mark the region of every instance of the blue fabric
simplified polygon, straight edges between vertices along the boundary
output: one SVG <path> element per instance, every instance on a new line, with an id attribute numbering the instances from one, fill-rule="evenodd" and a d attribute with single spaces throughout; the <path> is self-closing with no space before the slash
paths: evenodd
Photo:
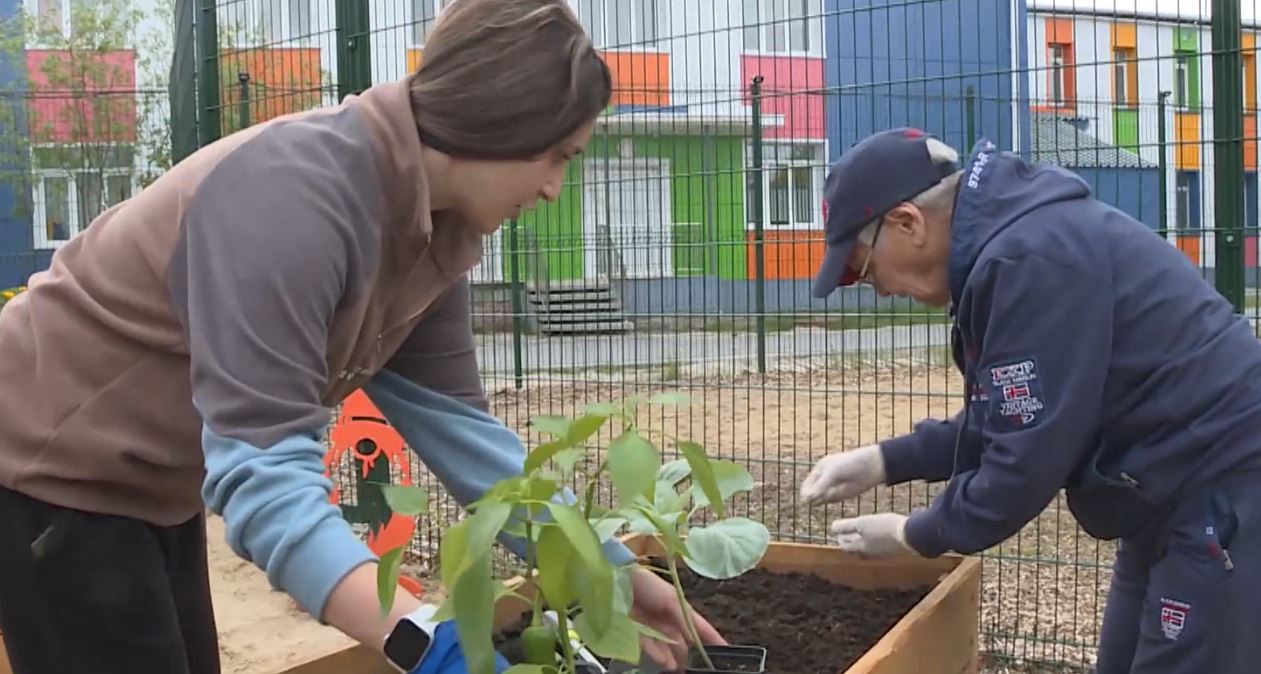
<path id="1" fill-rule="evenodd" d="M 952 550 L 967 554 L 992 547 L 1016 533 L 1065 488 L 1070 508 L 1086 531 L 1105 540 L 1132 534 L 1184 490 L 1261 461 L 1255 429 L 1261 426 L 1261 341 L 1180 251 L 1130 216 L 1092 198 L 1088 185 L 1072 172 L 1050 165 L 1031 164 L 982 140 L 964 165 L 952 221 L 949 272 L 956 363 L 965 378 L 968 395 L 961 416 L 920 424 L 911 435 L 882 443 L 891 482 L 924 477 L 951 479 L 930 508 L 911 514 L 906 527 L 907 543 L 928 557 Z"/>
<path id="2" fill-rule="evenodd" d="M 1114 565 L 1114 574 L 1100 640 L 1097 674 L 1190 674 L 1194 673 L 1237 674 L 1256 672 L 1261 652 L 1261 616 L 1255 608 L 1261 603 L 1261 473 L 1255 471 L 1189 494 L 1162 524 L 1122 541 Z"/>
<path id="3" fill-rule="evenodd" d="M 467 664 L 462 650 L 459 645 L 455 622 L 447 621 L 438 624 L 430 648 L 422 662 L 409 674 L 467 674 Z M 500 674 L 509 668 L 509 664 L 503 656 L 496 651 L 495 656 L 496 662 L 495 673 Z"/>
<path id="4" fill-rule="evenodd" d="M 418 456 L 427 469 L 439 479 L 457 502 L 464 506 L 480 497 L 500 480 L 523 473 L 526 450 L 519 436 L 498 419 L 461 401 L 420 386 L 403 376 L 384 369 L 373 377 L 363 390 Z M 602 545 L 606 558 L 616 565 L 631 564 L 636 557 L 616 539 L 611 539 Z M 526 555 L 525 541 L 520 537 L 505 534 L 499 539 L 509 550 L 523 560 Z M 556 500 L 575 504 L 576 496 L 566 487 Z"/>
<path id="5" fill-rule="evenodd" d="M 323 474 L 324 445 L 313 436 L 292 436 L 264 449 L 221 435 L 205 426 L 202 431 L 206 471 L 201 494 L 209 509 L 224 518 L 227 543 L 238 555 L 263 569 L 272 586 L 289 594 L 310 614 L 321 622 L 325 605 L 334 587 L 353 569 L 376 558 L 343 517 L 338 506 L 328 502 L 332 484 Z"/>

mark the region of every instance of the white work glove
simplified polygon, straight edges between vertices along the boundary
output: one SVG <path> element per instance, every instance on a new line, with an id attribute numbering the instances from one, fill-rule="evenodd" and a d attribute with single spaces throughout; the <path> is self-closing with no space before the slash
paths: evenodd
<path id="1" fill-rule="evenodd" d="M 865 557 L 881 558 L 917 554 L 906 542 L 904 530 L 907 517 L 897 513 L 882 513 L 837 520 L 831 524 L 831 530 L 842 550 Z"/>
<path id="2" fill-rule="evenodd" d="M 803 482 L 801 488 L 801 499 L 808 504 L 834 502 L 861 494 L 885 482 L 886 474 L 883 458 L 879 445 L 869 445 L 855 449 L 831 454 L 820 460 Z"/>

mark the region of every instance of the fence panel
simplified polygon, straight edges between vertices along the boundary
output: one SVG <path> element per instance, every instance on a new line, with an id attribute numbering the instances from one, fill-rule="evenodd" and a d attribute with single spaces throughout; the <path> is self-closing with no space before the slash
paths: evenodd
<path id="1" fill-rule="evenodd" d="M 1179 249 L 1256 323 L 1258 251 L 1256 4 L 1218 1 L 1197 6 L 1141 0 L 740 0 L 571 0 L 615 77 L 614 96 L 582 158 L 574 162 L 559 200 L 504 224 L 473 276 L 479 354 L 494 412 L 531 442 L 537 437 L 527 420 L 541 414 L 575 414 L 586 404 L 669 387 L 690 393 L 697 404 L 687 409 L 654 412 L 647 422 L 698 440 L 716 457 L 736 459 L 752 471 L 759 488 L 739 507 L 784 539 L 827 542 L 827 524 L 838 515 L 923 507 L 941 487 L 918 482 L 877 490 L 836 507 L 809 509 L 797 501 L 798 486 L 811 465 L 828 453 L 903 434 L 924 417 L 953 415 L 962 400 L 961 382 L 948 357 L 949 322 L 943 312 L 857 287 L 814 301 L 807 289 L 822 256 L 822 192 L 827 166 L 861 138 L 879 129 L 910 124 L 933 132 L 964 154 L 982 137 L 1029 158 L 1067 167 L 1087 181 L 1100 199 L 1132 215 Z M 423 64 L 424 44 L 446 1 L 313 1 L 307 25 L 297 2 L 231 1 L 216 5 L 219 35 L 233 22 L 267 26 L 262 42 L 245 51 L 220 39 L 223 67 L 200 105 L 225 133 L 286 110 L 330 103 L 343 94 L 404 76 Z M 1115 546 L 1085 537 L 1059 498 L 1017 534 L 985 553 L 981 626 L 988 671 L 1077 671 L 1092 665 Z M 440 531 L 460 510 L 440 492 L 415 532 L 411 559 L 422 567 L 435 564 Z M 346 506 L 358 506 L 363 463 L 343 457 L 335 475 Z M 422 466 L 408 462 L 415 479 L 441 491 Z M 358 510 L 370 529 L 381 526 L 381 511 Z"/>

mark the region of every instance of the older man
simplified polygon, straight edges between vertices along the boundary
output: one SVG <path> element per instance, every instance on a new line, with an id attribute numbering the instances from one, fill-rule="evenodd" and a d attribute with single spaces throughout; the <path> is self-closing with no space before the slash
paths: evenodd
<path id="1" fill-rule="evenodd" d="M 826 256 L 813 288 L 819 298 L 844 285 L 867 280 L 883 295 L 898 295 L 950 310 L 954 362 L 966 381 L 962 410 L 951 419 L 922 421 L 909 434 L 821 459 L 801 486 L 805 502 L 831 502 L 908 480 L 950 481 L 929 508 L 911 514 L 883 513 L 835 521 L 831 528 L 841 548 L 867 556 L 977 552 L 998 545 L 1036 517 L 1063 490 L 1080 525 L 1098 539 L 1121 539 L 1099 647 L 1098 674 L 1256 672 L 1261 654 L 1261 373 L 1261 342 L 1179 251 L 1129 216 L 1094 199 L 1084 181 L 1062 168 L 1028 163 L 983 140 L 960 169 L 955 151 L 917 129 L 898 129 L 875 134 L 851 149 L 832 167 L 827 181 Z"/>

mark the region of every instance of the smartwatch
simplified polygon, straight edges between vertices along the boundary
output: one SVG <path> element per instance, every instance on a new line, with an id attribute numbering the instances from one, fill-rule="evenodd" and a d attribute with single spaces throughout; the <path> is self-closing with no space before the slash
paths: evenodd
<path id="1" fill-rule="evenodd" d="M 413 612 L 401 618 L 386 638 L 384 644 L 384 653 L 388 662 L 401 672 L 408 673 L 415 671 L 421 663 L 431 647 L 438 624 L 431 619 L 439 608 L 434 605 L 424 605 Z"/>

